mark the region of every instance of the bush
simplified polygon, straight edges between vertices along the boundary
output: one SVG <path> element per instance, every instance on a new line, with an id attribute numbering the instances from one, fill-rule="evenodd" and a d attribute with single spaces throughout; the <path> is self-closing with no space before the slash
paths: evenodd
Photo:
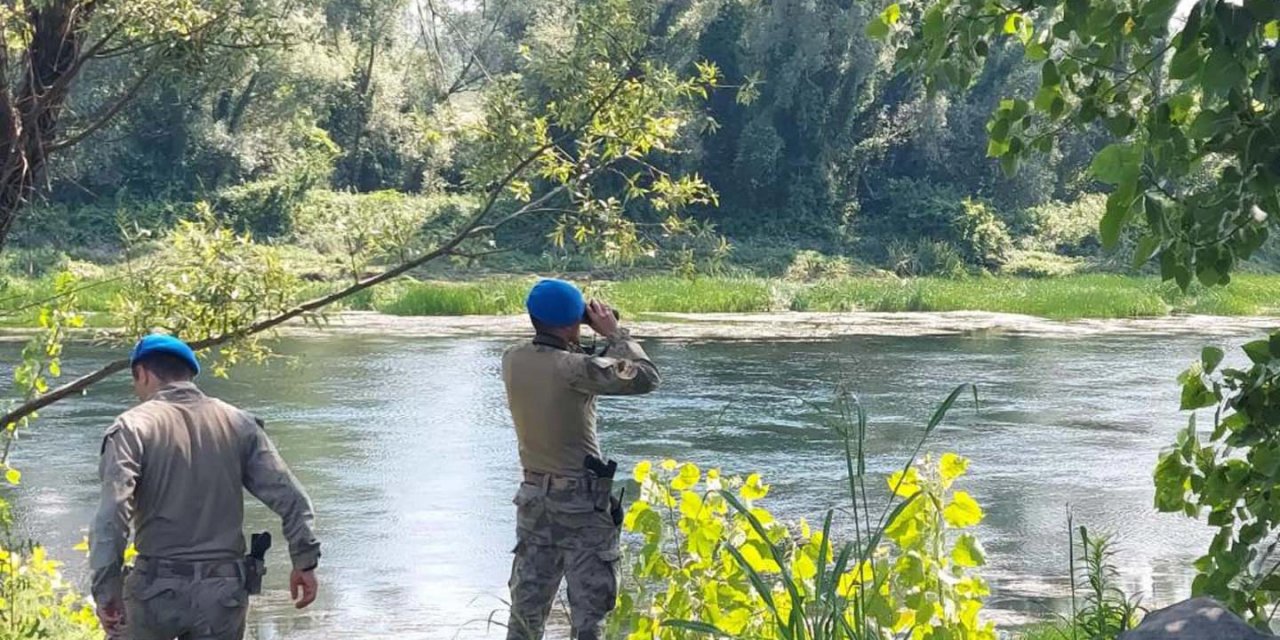
<path id="1" fill-rule="evenodd" d="M 817 251 L 809 250 L 802 250 L 797 253 L 788 267 L 785 274 L 785 279 L 800 282 L 807 282 L 817 280 L 846 278 L 853 274 L 853 265 L 845 256 L 828 256 Z"/>
<path id="2" fill-rule="evenodd" d="M 983 520 L 982 510 L 967 492 L 954 489 L 954 482 L 967 472 L 968 461 L 953 454 L 918 461 L 917 454 L 960 395 L 973 387 L 959 386 L 934 413 L 906 464 L 887 478 L 888 500 L 879 491 L 869 503 L 865 451 L 868 419 L 851 392 L 840 388 L 833 406 L 835 429 L 846 458 L 853 533 L 846 541 L 835 540 L 833 531 L 847 531 L 847 523 L 833 529 L 836 510 L 828 510 L 819 530 L 802 520 L 793 526 L 778 521 L 759 504 L 770 491 L 758 474 L 725 478 L 716 468 L 704 473 L 694 464 L 667 460 L 658 466 L 642 461 L 633 472 L 642 493 L 624 517 L 623 529 L 643 536 L 637 552 L 629 555 L 629 577 L 606 635 L 641 640 L 678 640 L 711 636 L 795 640 L 838 640 L 901 637 L 995 640 L 994 624 L 978 619 L 988 587 L 975 571 L 986 562 L 983 548 L 968 530 Z"/>
<path id="3" fill-rule="evenodd" d="M 1084 258 L 1065 256 L 1050 252 L 1037 250 L 1013 250 L 999 271 L 1003 275 L 1036 278 L 1051 278 L 1072 275 L 1080 272 L 1090 265 Z"/>
<path id="4" fill-rule="evenodd" d="M 916 253 L 929 243 L 947 243 L 957 249 L 966 263 L 989 269 L 998 268 L 1006 259 L 1012 244 L 1008 231 L 994 208 L 985 203 L 964 197 L 953 187 L 909 179 L 888 180 L 889 186 L 871 208 L 873 212 L 857 231 L 889 240 L 890 267 L 899 271 L 904 247 L 914 247 Z M 923 273 L 939 273 L 927 268 Z"/>
<path id="5" fill-rule="evenodd" d="M 4 544 L 0 548 L 0 640 L 32 640 L 40 638 L 53 638 L 59 640 L 97 640 L 103 636 L 95 612 L 87 599 L 79 594 L 61 575 L 61 564 L 49 558 L 44 548 L 33 543 L 20 544 L 14 541 L 11 530 L 13 522 L 9 505 L 0 500 L 0 530 L 3 534 Z"/>
<path id="6" fill-rule="evenodd" d="M 1106 197 L 1100 194 L 1088 194 L 1073 203 L 1055 201 L 1025 210 L 1016 224 L 1019 232 L 1028 236 L 1022 240 L 1025 248 L 1076 256 L 1096 255 L 1102 249 L 1098 233 L 1100 221 L 1104 214 Z"/>
<path id="7" fill-rule="evenodd" d="M 960 246 L 971 264 L 976 264 L 990 270 L 998 269 L 1007 259 L 1013 243 L 1003 222 L 997 217 L 994 209 L 981 202 L 966 198 L 961 203 L 960 214 L 955 223 L 961 242 Z"/>
<path id="8" fill-rule="evenodd" d="M 914 243 L 898 241 L 890 244 L 888 248 L 890 270 L 902 277 L 935 276 L 950 278 L 962 278 L 968 275 L 964 257 L 954 246 L 947 242 L 918 239 Z"/>
<path id="9" fill-rule="evenodd" d="M 729 637 L 819 639 L 859 637 L 893 637 L 916 628 L 932 629 L 933 636 L 995 640 L 993 625 L 978 618 L 988 587 L 972 570 L 985 563 L 983 548 L 971 534 L 959 532 L 979 523 L 983 512 L 966 492 L 953 490 L 952 483 L 966 472 L 967 461 L 951 453 L 896 472 L 888 480 L 889 488 L 901 500 L 872 549 L 859 549 L 862 542 L 834 540 L 831 513 L 819 530 L 802 521 L 793 525 L 777 521 L 760 503 L 770 491 L 759 475 L 724 477 L 717 468 L 703 473 L 696 465 L 668 460 L 659 465 L 641 461 L 633 473 L 642 493 L 626 514 L 624 530 L 643 536 L 643 542 L 628 558 L 628 581 L 619 600 L 608 637 L 673 640 L 704 637 L 709 632 Z M 858 636 L 846 634 L 843 629 L 858 629 Z"/>
<path id="10" fill-rule="evenodd" d="M 454 227 L 475 205 L 474 199 L 457 196 L 414 196 L 392 191 L 362 194 L 318 190 L 308 193 L 303 203 L 293 210 L 291 223 L 294 239 L 300 246 L 329 257 L 351 276 L 360 277 L 369 265 L 388 261 L 401 262 L 415 255 L 424 247 L 432 244 Z"/>

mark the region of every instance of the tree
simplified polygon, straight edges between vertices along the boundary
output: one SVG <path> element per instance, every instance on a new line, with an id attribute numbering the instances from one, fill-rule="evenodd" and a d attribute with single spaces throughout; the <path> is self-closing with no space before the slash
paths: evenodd
<path id="1" fill-rule="evenodd" d="M 489 250 L 494 232 L 515 221 L 541 216 L 553 221 L 559 241 L 619 260 L 654 251 L 668 238 L 700 232 L 682 213 L 690 205 L 711 202 L 716 194 L 696 175 L 672 175 L 647 161 L 651 155 L 673 150 L 719 75 L 713 65 L 700 65 L 696 74 L 682 76 L 659 62 L 661 47 L 677 24 L 678 4 L 630 0 L 591 0 L 542 17 L 557 37 L 530 39 L 519 71 L 497 80 L 486 94 L 482 117 L 469 131 L 467 143 L 475 157 L 467 182 L 484 195 L 481 204 L 457 219 L 447 220 L 430 247 L 379 274 L 362 278 L 336 292 L 297 304 L 287 296 L 288 279 L 266 250 L 246 236 L 234 236 L 206 215 L 175 230 L 170 246 L 194 248 L 174 252 L 170 262 L 147 266 L 146 272 L 164 274 L 162 283 L 144 275 L 130 291 L 125 311 L 133 338 L 155 326 L 177 333 L 201 350 L 247 344 L 250 354 L 261 354 L 256 339 L 292 320 L 310 318 L 331 304 L 445 256 L 473 257 Z M 0 420 L 10 432 L 26 417 L 52 403 L 78 394 L 129 365 L 123 358 L 48 392 L 42 390 L 12 407 Z M 661 212 L 665 218 L 651 227 L 634 219 L 641 209 Z M 166 296 L 148 296 L 148 282 L 167 289 Z"/>
<path id="2" fill-rule="evenodd" d="M 1162 275 L 1186 288 L 1194 278 L 1207 285 L 1226 283 L 1232 270 L 1264 243 L 1280 212 L 1280 2 L 1271 0 L 906 0 L 887 5 L 866 31 L 897 48 L 900 67 L 919 75 L 931 90 L 967 88 L 992 50 L 1004 40 L 1020 44 L 1027 60 L 1040 66 L 1041 80 L 1036 94 L 1003 99 L 988 125 L 988 153 L 1012 173 L 1029 153 L 1050 151 L 1065 132 L 1104 128 L 1115 140 L 1096 154 L 1090 169 L 1097 180 L 1112 186 L 1100 231 L 1105 245 L 1114 246 L 1126 224 L 1143 228 L 1134 263 L 1158 260 Z"/>
<path id="3" fill-rule="evenodd" d="M 39 0 L 27 2 L 7 2 L 0 6 L 0 127 L 0 249 L 4 244 L 23 208 L 31 200 L 46 173 L 51 155 L 79 144 L 112 122 L 152 78 L 165 69 L 195 70 L 214 50 L 256 47 L 278 36 L 272 7 L 253 0 Z M 128 60 L 130 72 L 120 87 L 109 95 L 93 98 L 85 112 L 71 112 L 67 107 L 81 77 L 96 65 L 115 60 Z"/>

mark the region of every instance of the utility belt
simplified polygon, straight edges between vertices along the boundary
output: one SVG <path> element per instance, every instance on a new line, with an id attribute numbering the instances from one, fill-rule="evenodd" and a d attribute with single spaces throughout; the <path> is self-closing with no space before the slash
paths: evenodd
<path id="1" fill-rule="evenodd" d="M 594 502 L 596 511 L 610 513 L 615 525 L 621 525 L 624 516 L 621 502 L 625 492 L 625 488 L 616 496 L 611 493 L 618 463 L 612 460 L 606 462 L 592 455 L 587 455 L 584 462 L 585 471 L 577 475 L 561 475 L 525 470 L 523 474 L 525 483 L 540 487 L 543 495 L 549 494 L 551 490 L 562 491 L 575 491 L 580 490 L 590 495 Z"/>
<path id="2" fill-rule="evenodd" d="M 250 552 L 244 558 L 232 560 L 185 561 L 139 556 L 130 571 L 150 579 L 174 578 L 192 580 L 198 580 L 214 578 L 240 578 L 249 596 L 261 594 L 262 580 L 266 573 L 265 556 L 271 545 L 270 533 L 252 534 Z"/>
<path id="3" fill-rule="evenodd" d="M 192 562 L 144 557 L 137 557 L 131 572 L 150 578 L 181 578 L 194 580 L 212 578 L 243 578 L 246 571 L 245 560 L 223 560 Z"/>

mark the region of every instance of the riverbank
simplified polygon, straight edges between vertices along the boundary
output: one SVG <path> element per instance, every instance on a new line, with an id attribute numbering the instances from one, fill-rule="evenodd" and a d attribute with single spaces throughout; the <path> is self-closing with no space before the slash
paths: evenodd
<path id="1" fill-rule="evenodd" d="M 601 298 L 620 309 L 626 318 L 657 322 L 684 314 L 845 314 L 882 314 L 955 312 L 1030 317 L 1053 320 L 1168 319 L 1179 325 L 1181 316 L 1263 317 L 1280 316 L 1280 275 L 1238 274 L 1229 285 L 1210 289 L 1194 285 L 1188 293 L 1154 277 L 1107 274 L 1087 274 L 1050 278 L 980 276 L 958 279 L 860 276 L 802 282 L 779 278 L 737 277 L 682 278 L 659 275 L 643 275 L 612 281 L 575 278 L 589 296 Z M 369 312 L 406 318 L 425 317 L 513 316 L 522 314 L 524 297 L 536 275 L 512 275 L 453 281 L 404 278 L 361 292 L 331 307 L 333 312 Z M 41 305 L 54 295 L 50 279 L 10 279 L 0 298 L 0 326 L 19 328 L 35 325 Z M 88 314 L 90 327 L 110 327 L 117 298 L 127 283 L 120 277 L 103 275 L 85 279 L 78 292 L 79 308 Z M 316 281 L 296 293 L 299 300 L 317 297 L 347 284 Z M 893 322 L 876 320 L 877 328 Z M 920 325 L 918 316 L 905 324 Z M 1025 325 L 1021 318 L 1012 324 Z"/>
<path id="2" fill-rule="evenodd" d="M 617 281 L 580 281 L 589 296 L 602 298 L 633 317 L 639 314 L 665 313 L 876 312 L 880 313 L 965 311 L 1026 315 L 1059 320 L 1167 317 L 1177 315 L 1248 316 L 1280 315 L 1280 275 L 1239 274 L 1229 286 L 1211 289 L 1195 286 L 1188 293 L 1156 278 L 1107 274 L 1089 274 L 1044 279 L 992 276 L 957 279 L 937 278 L 853 277 L 805 282 L 781 279 L 706 277 L 692 279 L 658 276 L 647 276 Z M 522 313 L 524 296 L 533 276 L 490 278 L 467 282 L 407 281 L 392 283 L 352 302 L 349 308 L 402 316 L 512 315 Z"/>
<path id="3" fill-rule="evenodd" d="M 623 323 L 640 337 L 678 340 L 817 341 L 858 336 L 914 337 L 919 336 L 999 335 L 1025 337 L 1066 338 L 1105 335 L 1166 335 L 1229 336 L 1268 331 L 1280 326 L 1280 316 L 1225 317 L 1205 315 L 1186 315 L 1155 318 L 1055 320 L 1023 315 L 982 312 L 925 312 L 903 313 L 858 312 L 836 313 L 816 312 L 780 312 L 772 313 L 644 314 Z M 331 315 L 323 327 L 298 323 L 285 328 L 288 335 L 308 337 L 341 334 L 428 338 L 480 336 L 508 338 L 527 335 L 528 319 L 520 315 L 488 316 L 401 316 L 365 311 L 349 311 Z"/>

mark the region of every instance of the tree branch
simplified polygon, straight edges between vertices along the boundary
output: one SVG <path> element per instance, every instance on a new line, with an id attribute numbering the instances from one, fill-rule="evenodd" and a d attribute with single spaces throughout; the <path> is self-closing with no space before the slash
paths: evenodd
<path id="1" fill-rule="evenodd" d="M 193 349 L 204 350 L 274 329 L 292 320 L 315 312 L 352 295 L 405 274 L 414 269 L 443 256 L 449 255 L 466 240 L 480 232 L 492 229 L 492 225 L 483 227 L 479 226 L 492 211 L 499 197 L 510 184 L 547 151 L 572 139 L 589 126 L 603 109 L 617 97 L 640 64 L 640 58 L 636 57 L 611 89 L 592 109 L 578 125 L 534 150 L 508 171 L 490 190 L 483 206 L 452 238 L 432 251 L 397 266 L 381 274 L 362 279 L 343 289 L 300 304 L 274 316 L 252 323 L 246 327 L 191 343 Z M 129 359 L 117 359 L 92 372 L 18 405 L 0 417 L 0 426 L 9 425 L 56 402 L 81 393 L 110 376 L 129 367 Z M 566 187 L 562 185 L 516 211 L 526 213 L 545 202 L 551 195 Z M 520 216 L 511 215 L 503 219 L 504 223 Z"/>
<path id="2" fill-rule="evenodd" d="M 77 133 L 65 136 L 60 140 L 47 146 L 46 153 L 52 153 L 77 145 L 110 123 L 138 94 L 149 79 L 158 70 L 160 61 L 157 57 L 112 105 L 100 115 L 96 117 L 93 123 Z"/>

